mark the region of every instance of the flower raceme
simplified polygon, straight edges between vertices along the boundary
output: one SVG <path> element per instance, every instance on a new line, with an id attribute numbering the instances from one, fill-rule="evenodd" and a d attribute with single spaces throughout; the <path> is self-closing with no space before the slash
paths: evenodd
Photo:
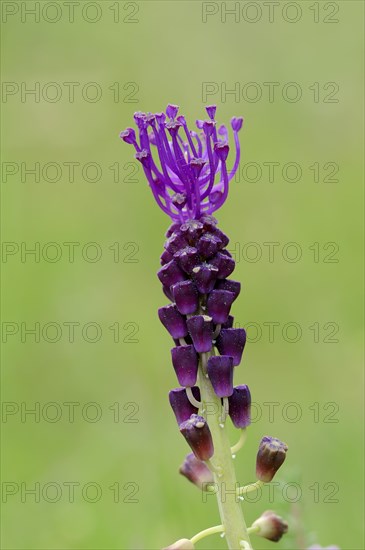
<path id="1" fill-rule="evenodd" d="M 196 219 L 205 214 L 211 214 L 223 205 L 228 195 L 229 181 L 234 177 L 240 162 L 240 146 L 238 134 L 242 127 L 243 119 L 234 117 L 230 120 L 234 136 L 236 156 L 232 169 L 228 171 L 226 162 L 229 151 L 227 126 L 222 125 L 217 129 L 215 118 L 216 106 L 212 105 L 206 108 L 208 120 L 196 120 L 197 132 L 189 130 L 185 117 L 178 114 L 179 106 L 169 104 L 165 113 L 148 113 L 136 112 L 134 118 L 139 134 L 138 139 L 134 128 L 128 128 L 119 135 L 125 142 L 133 145 L 136 151 L 135 158 L 142 164 L 145 175 L 154 197 L 160 208 L 174 220 L 182 222 L 191 219 Z M 213 249 L 217 244 L 209 239 L 201 242 L 202 252 Z"/>
<path id="2" fill-rule="evenodd" d="M 134 119 L 138 129 L 138 140 L 135 130 L 128 128 L 119 135 L 124 141 L 134 146 L 136 159 L 141 163 L 147 180 L 157 204 L 172 220 L 160 259 L 161 266 L 157 274 L 169 304 L 158 309 L 159 319 L 172 338 L 174 346 L 171 350 L 172 364 L 180 387 L 169 391 L 169 400 L 181 433 L 192 451 L 180 468 L 180 473 L 204 491 L 211 482 L 235 486 L 236 482 L 232 463 L 232 455 L 245 439 L 242 431 L 238 445 L 233 448 L 222 445 L 221 433 L 228 415 L 237 429 L 244 430 L 251 424 L 251 395 L 247 385 L 234 386 L 234 374 L 241 363 L 247 335 L 243 328 L 235 328 L 230 309 L 240 293 L 241 284 L 229 278 L 235 269 L 235 262 L 227 248 L 230 239 L 217 227 L 217 221 L 212 215 L 226 200 L 230 181 L 238 168 L 240 157 L 239 133 L 243 122 L 243 118 L 232 118 L 231 123 L 235 143 L 236 157 L 231 170 L 227 169 L 228 145 L 228 129 L 224 126 L 216 127 L 214 104 L 205 108 L 209 119 L 196 121 L 198 132 L 190 131 L 184 116 L 178 116 L 179 107 L 169 104 L 165 113 L 135 113 Z M 250 548 L 249 530 L 266 536 L 268 518 L 248 530 L 243 519 L 239 499 L 231 503 L 219 502 L 222 525 L 205 530 L 191 539 L 181 539 L 169 548 L 194 548 L 194 543 L 204 536 L 224 531 L 229 548 Z M 264 438 L 260 446 L 257 463 L 258 484 L 270 480 L 285 459 L 286 445 L 273 438 Z M 206 406 L 212 399 L 216 412 L 208 418 Z M 272 541 L 280 536 L 269 532 Z"/>

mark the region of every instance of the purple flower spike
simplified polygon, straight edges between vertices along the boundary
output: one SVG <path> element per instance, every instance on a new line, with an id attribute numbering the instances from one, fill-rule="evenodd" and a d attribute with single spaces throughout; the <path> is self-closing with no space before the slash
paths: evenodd
<path id="1" fill-rule="evenodd" d="M 180 431 L 187 441 L 197 459 L 204 461 L 208 460 L 214 455 L 214 448 L 211 433 L 207 423 L 203 417 L 196 414 L 192 414 L 191 417 L 180 425 Z"/>
<path id="2" fill-rule="evenodd" d="M 204 234 L 199 240 L 197 244 L 197 248 L 200 255 L 203 259 L 208 259 L 215 255 L 219 249 L 222 242 L 218 237 L 209 233 Z"/>
<path id="3" fill-rule="evenodd" d="M 180 268 L 178 264 L 174 258 L 166 264 L 158 271 L 157 275 L 163 285 L 169 287 L 173 285 L 186 279 L 184 272 Z"/>
<path id="4" fill-rule="evenodd" d="M 148 184 L 159 207 L 173 220 L 182 223 L 208 216 L 221 207 L 227 198 L 229 185 L 238 169 L 240 160 L 240 146 L 238 133 L 242 126 L 242 119 L 235 117 L 230 120 L 234 133 L 235 156 L 233 167 L 228 171 L 226 161 L 229 151 L 227 126 L 216 124 L 216 105 L 206 106 L 208 120 L 196 120 L 197 132 L 189 128 L 185 116 L 178 114 L 179 106 L 169 103 L 165 113 L 135 113 L 134 119 L 138 129 L 138 137 L 130 127 L 121 134 L 121 138 L 126 142 L 133 145 L 137 153 L 136 157 L 142 164 Z M 157 154 L 151 152 L 154 147 Z M 182 131 L 185 135 L 183 139 Z"/>
<path id="5" fill-rule="evenodd" d="M 198 307 L 199 303 L 199 295 L 197 290 L 193 282 L 189 280 L 185 280 L 174 285 L 173 284 L 172 291 L 176 305 L 178 309 L 181 314 L 186 315 L 195 313 Z"/>
<path id="6" fill-rule="evenodd" d="M 191 274 L 193 281 L 194 281 L 199 292 L 203 294 L 207 294 L 213 290 L 218 274 L 218 268 L 210 264 L 205 263 L 198 266 L 193 269 Z"/>
<path id="7" fill-rule="evenodd" d="M 277 471 L 283 463 L 286 457 L 286 453 L 288 449 L 287 445 L 278 439 L 268 436 L 264 436 L 260 443 L 256 461 L 256 475 L 258 479 L 266 483 L 271 481 Z"/>
<path id="8" fill-rule="evenodd" d="M 230 355 L 233 359 L 233 365 L 236 366 L 240 364 L 242 356 L 246 341 L 246 330 L 239 328 L 230 328 L 228 329 L 222 329 L 217 339 L 216 345 L 220 354 L 223 355 Z"/>
<path id="9" fill-rule="evenodd" d="M 257 535 L 267 539 L 274 542 L 278 542 L 282 537 L 288 530 L 288 523 L 285 521 L 273 511 L 265 511 L 251 526 L 258 529 Z"/>
<path id="10" fill-rule="evenodd" d="M 161 322 L 165 327 L 170 334 L 174 339 L 184 338 L 188 334 L 186 322 L 185 318 L 181 315 L 177 308 L 174 304 L 169 304 L 169 305 L 159 308 L 158 313 L 159 318 Z"/>
<path id="11" fill-rule="evenodd" d="M 208 295 L 207 305 L 207 309 L 208 315 L 212 317 L 214 324 L 222 324 L 227 321 L 231 306 L 235 298 L 234 294 L 227 290 L 214 290 Z"/>
<path id="12" fill-rule="evenodd" d="M 207 366 L 207 373 L 217 396 L 222 398 L 231 396 L 233 392 L 233 370 L 234 370 L 232 357 L 226 356 L 213 356 L 208 359 Z"/>
<path id="13" fill-rule="evenodd" d="M 225 279 L 233 272 L 235 267 L 235 263 L 234 259 L 220 252 L 219 251 L 211 261 L 210 259 L 210 264 L 214 266 L 218 269 L 217 278 L 220 279 Z"/>
<path id="14" fill-rule="evenodd" d="M 178 264 L 187 274 L 191 274 L 194 268 L 198 266 L 200 262 L 200 258 L 197 249 L 194 247 L 186 247 L 179 251 L 174 254 L 174 256 Z"/>
<path id="15" fill-rule="evenodd" d="M 197 459 L 193 453 L 189 453 L 186 457 L 183 463 L 179 469 L 179 473 L 183 475 L 200 489 L 206 491 L 210 484 L 214 483 L 213 475 L 211 471 L 203 461 Z"/>
<path id="16" fill-rule="evenodd" d="M 241 283 L 237 281 L 225 279 L 221 280 L 218 280 L 215 286 L 216 289 L 222 290 L 226 290 L 234 294 L 234 299 L 236 299 L 240 293 L 241 289 Z"/>
<path id="17" fill-rule="evenodd" d="M 194 316 L 187 320 L 187 324 L 188 330 L 193 342 L 195 348 L 198 353 L 202 353 L 210 351 L 212 345 L 213 331 L 213 327 L 212 318 L 208 316 L 202 315 L 197 315 L 199 316 Z"/>
<path id="18" fill-rule="evenodd" d="M 249 389 L 247 385 L 241 385 L 235 387 L 232 394 L 229 398 L 229 414 L 231 418 L 232 422 L 236 428 L 241 429 L 248 427 L 251 423 L 251 395 Z"/>
<path id="19" fill-rule="evenodd" d="M 193 345 L 183 345 L 171 349 L 172 363 L 180 385 L 186 387 L 194 386 L 197 380 L 198 364 L 198 356 Z"/>
<path id="20" fill-rule="evenodd" d="M 175 415 L 177 422 L 179 425 L 189 419 L 191 415 L 197 413 L 198 409 L 191 404 L 187 396 L 185 388 L 177 388 L 169 391 L 169 401 Z M 199 388 L 195 386 L 192 389 L 193 396 L 198 400 L 200 400 L 200 393 Z"/>

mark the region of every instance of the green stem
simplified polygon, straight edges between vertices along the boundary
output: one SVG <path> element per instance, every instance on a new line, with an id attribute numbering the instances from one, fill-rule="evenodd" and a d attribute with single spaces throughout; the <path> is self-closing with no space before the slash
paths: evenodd
<path id="1" fill-rule="evenodd" d="M 193 545 L 194 545 L 200 540 L 210 535 L 218 533 L 223 533 L 224 529 L 222 525 L 218 525 L 210 528 L 208 528 L 198 533 L 190 539 Z"/>
<path id="2" fill-rule="evenodd" d="M 201 393 L 202 409 L 202 413 L 206 416 L 213 439 L 214 449 L 214 454 L 212 458 L 212 462 L 215 470 L 213 473 L 220 516 L 227 543 L 229 549 L 233 550 L 242 549 L 252 550 L 247 527 L 244 518 L 241 503 L 236 494 L 238 486 L 233 463 L 230 444 L 226 427 L 221 423 L 222 413 L 221 399 L 217 397 L 209 380 L 206 375 L 206 364 L 209 357 L 215 353 L 213 349 L 208 353 L 200 354 L 199 384 Z"/>
<path id="3" fill-rule="evenodd" d="M 237 490 L 237 495 L 243 496 L 250 492 L 251 492 L 258 489 L 264 485 L 264 484 L 262 481 L 258 480 L 257 482 L 241 487 Z"/>

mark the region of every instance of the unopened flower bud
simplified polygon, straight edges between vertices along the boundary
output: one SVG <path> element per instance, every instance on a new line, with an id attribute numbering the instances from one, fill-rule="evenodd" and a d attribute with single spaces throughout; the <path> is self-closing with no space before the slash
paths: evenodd
<path id="1" fill-rule="evenodd" d="M 196 548 L 195 547 L 189 539 L 180 539 L 171 545 L 167 547 L 166 547 L 162 550 L 193 550 Z"/>
<path id="2" fill-rule="evenodd" d="M 193 345 L 183 345 L 171 349 L 172 361 L 180 386 L 192 386 L 196 383 L 198 368 L 198 356 Z"/>
<path id="3" fill-rule="evenodd" d="M 268 436 L 264 436 L 260 443 L 256 461 L 256 475 L 259 480 L 266 483 L 271 481 L 277 471 L 283 463 L 286 457 L 286 453 L 288 449 L 287 445 L 278 439 Z"/>
<path id="4" fill-rule="evenodd" d="M 243 429 L 251 424 L 251 397 L 249 389 L 247 385 L 241 385 L 235 387 L 232 394 L 229 398 L 229 415 L 235 427 L 239 429 Z"/>
<path id="5" fill-rule="evenodd" d="M 175 388 L 169 392 L 169 401 L 175 415 L 178 424 L 181 424 L 190 418 L 192 414 L 198 413 L 198 408 L 191 404 L 186 393 L 185 388 Z M 199 401 L 200 399 L 200 389 L 195 385 L 192 389 L 193 396 Z"/>
<path id="6" fill-rule="evenodd" d="M 188 330 L 193 342 L 195 348 L 198 353 L 209 352 L 212 346 L 213 331 L 213 327 L 212 318 L 208 316 L 202 315 L 197 316 L 193 316 L 187 320 L 187 324 Z"/>
<path id="7" fill-rule="evenodd" d="M 213 356 L 208 359 L 207 366 L 207 372 L 215 393 L 217 396 L 222 398 L 231 396 L 233 392 L 233 370 L 234 370 L 232 357 L 228 356 Z"/>
<path id="8" fill-rule="evenodd" d="M 193 453 L 189 453 L 186 457 L 183 464 L 179 467 L 179 472 L 183 475 L 190 481 L 196 485 L 200 489 L 206 491 L 210 483 L 214 483 L 213 475 L 211 471 L 205 463 L 197 459 Z"/>
<path id="9" fill-rule="evenodd" d="M 197 459 L 204 461 L 208 460 L 214 455 L 214 450 L 212 438 L 210 430 L 206 421 L 203 417 L 193 413 L 190 418 L 181 424 L 179 427 L 182 434 L 191 448 Z"/>
<path id="10" fill-rule="evenodd" d="M 255 534 L 274 542 L 278 542 L 281 538 L 288 530 L 288 523 L 279 516 L 272 511 L 265 511 L 252 525 L 253 528 L 258 528 L 259 530 Z"/>

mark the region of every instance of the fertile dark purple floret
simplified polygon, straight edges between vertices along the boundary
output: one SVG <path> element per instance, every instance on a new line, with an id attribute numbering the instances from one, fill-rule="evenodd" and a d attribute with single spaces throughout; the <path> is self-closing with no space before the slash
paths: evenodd
<path id="1" fill-rule="evenodd" d="M 157 274 L 161 282 L 164 286 L 169 287 L 177 283 L 186 279 L 186 275 L 181 269 L 175 259 L 173 259 L 161 267 Z"/>
<path id="2" fill-rule="evenodd" d="M 226 329 L 222 329 L 217 339 L 216 344 L 220 354 L 223 355 L 228 355 L 232 357 L 234 366 L 239 365 L 241 361 L 242 355 L 246 341 L 246 333 L 244 329 L 237 328 L 230 328 Z"/>
<path id="3" fill-rule="evenodd" d="M 233 271 L 235 267 L 235 263 L 234 259 L 227 255 L 222 253 L 223 252 L 219 252 L 214 256 L 215 257 L 208 262 L 212 265 L 218 269 L 217 276 L 218 279 L 226 279 Z"/>
<path id="4" fill-rule="evenodd" d="M 194 316 L 187 320 L 187 327 L 195 348 L 197 352 L 201 353 L 210 351 L 212 345 L 213 329 L 213 325 L 211 317 L 203 315 Z"/>
<path id="5" fill-rule="evenodd" d="M 183 475 L 190 481 L 196 485 L 200 489 L 206 491 L 210 484 L 212 484 L 214 481 L 213 475 L 211 471 L 204 462 L 196 458 L 194 454 L 190 452 L 186 457 L 183 463 L 179 469 L 179 473 Z"/>
<path id="6" fill-rule="evenodd" d="M 190 275 L 195 267 L 197 267 L 201 261 L 197 249 L 194 247 L 188 246 L 175 253 L 174 256 L 178 264 L 183 271 Z"/>
<path id="7" fill-rule="evenodd" d="M 226 290 L 233 293 L 234 295 L 234 299 L 236 299 L 240 293 L 241 288 L 241 284 L 240 282 L 228 279 L 224 279 L 222 280 L 218 280 L 215 286 L 216 289 L 221 290 Z"/>
<path id="8" fill-rule="evenodd" d="M 178 310 L 175 304 L 169 304 L 169 305 L 159 308 L 158 313 L 160 320 L 172 337 L 172 338 L 177 339 L 185 337 L 188 333 L 185 318 Z"/>
<path id="9" fill-rule="evenodd" d="M 145 175 L 155 199 L 160 208 L 173 219 L 182 222 L 210 214 L 222 206 L 227 197 L 229 184 L 238 169 L 240 158 L 240 146 L 238 134 L 242 126 L 243 119 L 234 117 L 231 121 L 236 151 L 236 156 L 233 167 L 228 171 L 227 158 L 229 152 L 228 139 L 228 129 L 222 125 L 217 132 L 215 119 L 216 105 L 211 105 L 206 108 L 209 119 L 205 121 L 197 121 L 198 133 L 189 130 L 184 116 L 177 116 L 179 107 L 175 105 L 168 105 L 165 113 L 135 113 L 134 119 L 138 128 L 139 140 L 131 127 L 120 133 L 121 139 L 134 146 L 136 152 L 135 157 L 142 165 Z"/>
<path id="10" fill-rule="evenodd" d="M 264 436 L 260 443 L 256 461 L 256 475 L 258 479 L 266 483 L 271 481 L 277 471 L 283 463 L 286 457 L 286 453 L 288 449 L 287 445 L 278 439 L 268 436 Z"/>
<path id="11" fill-rule="evenodd" d="M 218 251 L 222 242 L 218 237 L 209 233 L 204 234 L 199 240 L 197 244 L 197 248 L 200 255 L 203 259 L 208 259 L 214 256 Z"/>
<path id="12" fill-rule="evenodd" d="M 229 414 L 233 423 L 236 428 L 243 429 L 251 424 L 251 397 L 249 389 L 247 385 L 241 385 L 235 387 L 232 394 L 229 398 Z"/>
<path id="13" fill-rule="evenodd" d="M 214 290 L 208 295 L 207 306 L 207 311 L 208 315 L 212 317 L 214 323 L 219 324 L 225 323 L 228 318 L 231 306 L 235 298 L 234 294 L 232 292 L 225 290 Z"/>
<path id="14" fill-rule="evenodd" d="M 183 345 L 171 349 L 172 361 L 180 386 L 192 386 L 196 383 L 198 368 L 198 356 L 193 345 Z"/>
<path id="15" fill-rule="evenodd" d="M 266 511 L 253 523 L 252 527 L 258 529 L 257 535 L 267 539 L 274 542 L 278 542 L 282 537 L 288 530 L 288 523 L 285 521 L 273 511 Z"/>
<path id="16" fill-rule="evenodd" d="M 223 329 L 228 328 L 232 328 L 233 326 L 234 321 L 234 317 L 231 315 L 229 315 L 226 322 L 221 325 L 222 330 Z"/>
<path id="17" fill-rule="evenodd" d="M 198 412 L 198 408 L 191 404 L 186 393 L 186 388 L 177 388 L 169 391 L 169 401 L 172 408 L 174 412 L 177 422 L 179 425 L 189 419 L 192 414 L 196 414 Z M 192 390 L 193 396 L 198 400 L 200 400 L 200 391 L 198 387 L 193 387 Z"/>
<path id="18" fill-rule="evenodd" d="M 198 290 L 202 294 L 206 294 L 212 291 L 214 287 L 218 274 L 218 268 L 210 264 L 204 263 L 199 265 L 192 270 L 191 276 Z"/>
<path id="19" fill-rule="evenodd" d="M 213 356 L 208 359 L 207 366 L 207 372 L 214 390 L 217 396 L 222 398 L 231 396 L 233 392 L 233 370 L 234 370 L 232 357 L 226 356 Z"/>
<path id="20" fill-rule="evenodd" d="M 204 461 L 208 460 L 214 455 L 214 450 L 212 438 L 210 430 L 206 420 L 203 417 L 193 413 L 190 418 L 181 424 L 179 427 L 182 434 L 191 448 L 197 459 Z"/>
<path id="21" fill-rule="evenodd" d="M 187 280 L 178 283 L 172 286 L 172 293 L 177 307 L 180 313 L 186 315 L 195 313 L 198 307 L 199 303 L 199 294 L 195 285 L 191 280 Z"/>

